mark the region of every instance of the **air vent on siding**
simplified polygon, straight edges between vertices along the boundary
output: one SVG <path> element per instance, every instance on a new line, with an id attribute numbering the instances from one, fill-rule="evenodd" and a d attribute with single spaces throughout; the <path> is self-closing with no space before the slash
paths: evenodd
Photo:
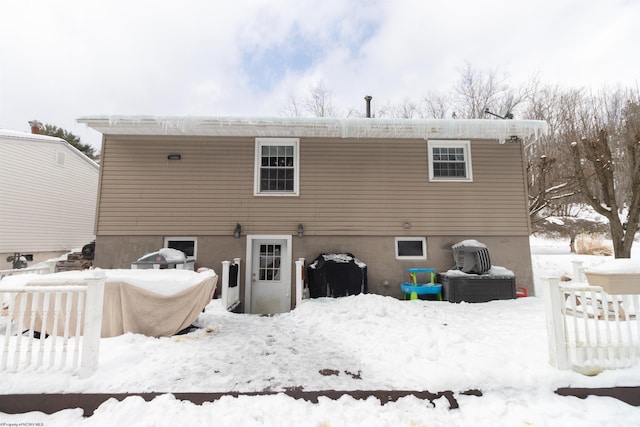
<path id="1" fill-rule="evenodd" d="M 58 166 L 64 166 L 65 164 L 65 153 L 61 151 L 56 151 L 55 156 L 55 164 Z"/>

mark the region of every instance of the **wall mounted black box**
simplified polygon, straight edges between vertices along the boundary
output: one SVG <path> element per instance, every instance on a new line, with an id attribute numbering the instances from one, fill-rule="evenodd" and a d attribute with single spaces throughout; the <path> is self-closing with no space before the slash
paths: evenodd
<path id="1" fill-rule="evenodd" d="M 442 284 L 443 288 L 443 300 L 451 302 L 458 303 L 463 301 L 473 303 L 487 302 L 493 300 L 516 299 L 515 276 L 472 275 L 474 274 L 458 275 L 437 274 L 437 282 Z"/>

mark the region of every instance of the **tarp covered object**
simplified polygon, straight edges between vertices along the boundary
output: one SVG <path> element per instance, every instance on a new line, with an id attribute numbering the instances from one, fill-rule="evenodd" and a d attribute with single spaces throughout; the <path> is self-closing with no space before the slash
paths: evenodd
<path id="1" fill-rule="evenodd" d="M 361 261 L 350 253 L 342 254 L 321 254 L 311 263 L 307 269 L 307 280 L 311 298 L 326 297 L 338 297 L 358 294 L 367 292 L 367 265 Z"/>
<path id="2" fill-rule="evenodd" d="M 104 270 L 106 275 L 102 325 L 101 334 L 103 338 L 117 336 L 129 332 L 142 334 L 155 337 L 170 336 L 191 325 L 213 297 L 218 277 L 212 269 L 202 273 L 184 270 Z M 77 283 L 83 278 L 78 272 L 66 272 L 32 277 L 24 286 L 43 286 L 66 285 Z M 52 297 L 46 330 L 49 334 L 54 326 Z M 65 322 L 65 310 L 62 310 L 57 327 L 58 335 L 63 335 Z M 34 330 L 42 329 L 42 301 L 39 305 Z M 24 325 L 29 325 L 31 312 L 29 307 L 24 315 Z M 69 325 L 70 331 L 75 331 L 76 320 L 72 314 Z M 14 312 L 14 320 L 19 321 L 20 314 L 17 308 Z M 15 306 L 19 307 L 20 302 L 18 298 Z M 31 301 L 27 301 L 27 307 L 31 306 Z"/>

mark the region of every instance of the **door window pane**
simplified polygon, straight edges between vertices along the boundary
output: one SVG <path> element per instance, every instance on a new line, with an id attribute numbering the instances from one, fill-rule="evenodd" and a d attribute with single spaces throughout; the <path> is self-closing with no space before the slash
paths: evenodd
<path id="1" fill-rule="evenodd" d="M 259 265 L 259 280 L 264 281 L 276 281 L 280 280 L 281 250 L 281 245 L 277 244 L 260 244 Z"/>

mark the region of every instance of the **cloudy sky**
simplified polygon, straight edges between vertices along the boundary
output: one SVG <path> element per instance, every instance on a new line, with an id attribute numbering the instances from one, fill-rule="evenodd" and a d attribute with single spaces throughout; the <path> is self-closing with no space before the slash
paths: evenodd
<path id="1" fill-rule="evenodd" d="M 515 0 L 230 0 L 109 0 L 2 0 L 0 7 L 0 128 L 28 132 L 28 120 L 36 119 L 70 130 L 85 142 L 99 147 L 101 135 L 75 122 L 79 116 L 102 114 L 127 115 L 167 115 L 280 116 L 293 95 L 300 98 L 312 85 L 322 82 L 337 109 L 364 108 L 364 95 L 373 95 L 373 109 L 408 98 L 417 99 L 431 91 L 450 91 L 465 64 L 484 72 L 495 70 L 509 74 L 512 85 L 526 82 L 536 73 L 543 83 L 572 87 L 636 86 L 640 80 L 639 30 L 640 0 L 542 0 L 522 2 Z"/>

